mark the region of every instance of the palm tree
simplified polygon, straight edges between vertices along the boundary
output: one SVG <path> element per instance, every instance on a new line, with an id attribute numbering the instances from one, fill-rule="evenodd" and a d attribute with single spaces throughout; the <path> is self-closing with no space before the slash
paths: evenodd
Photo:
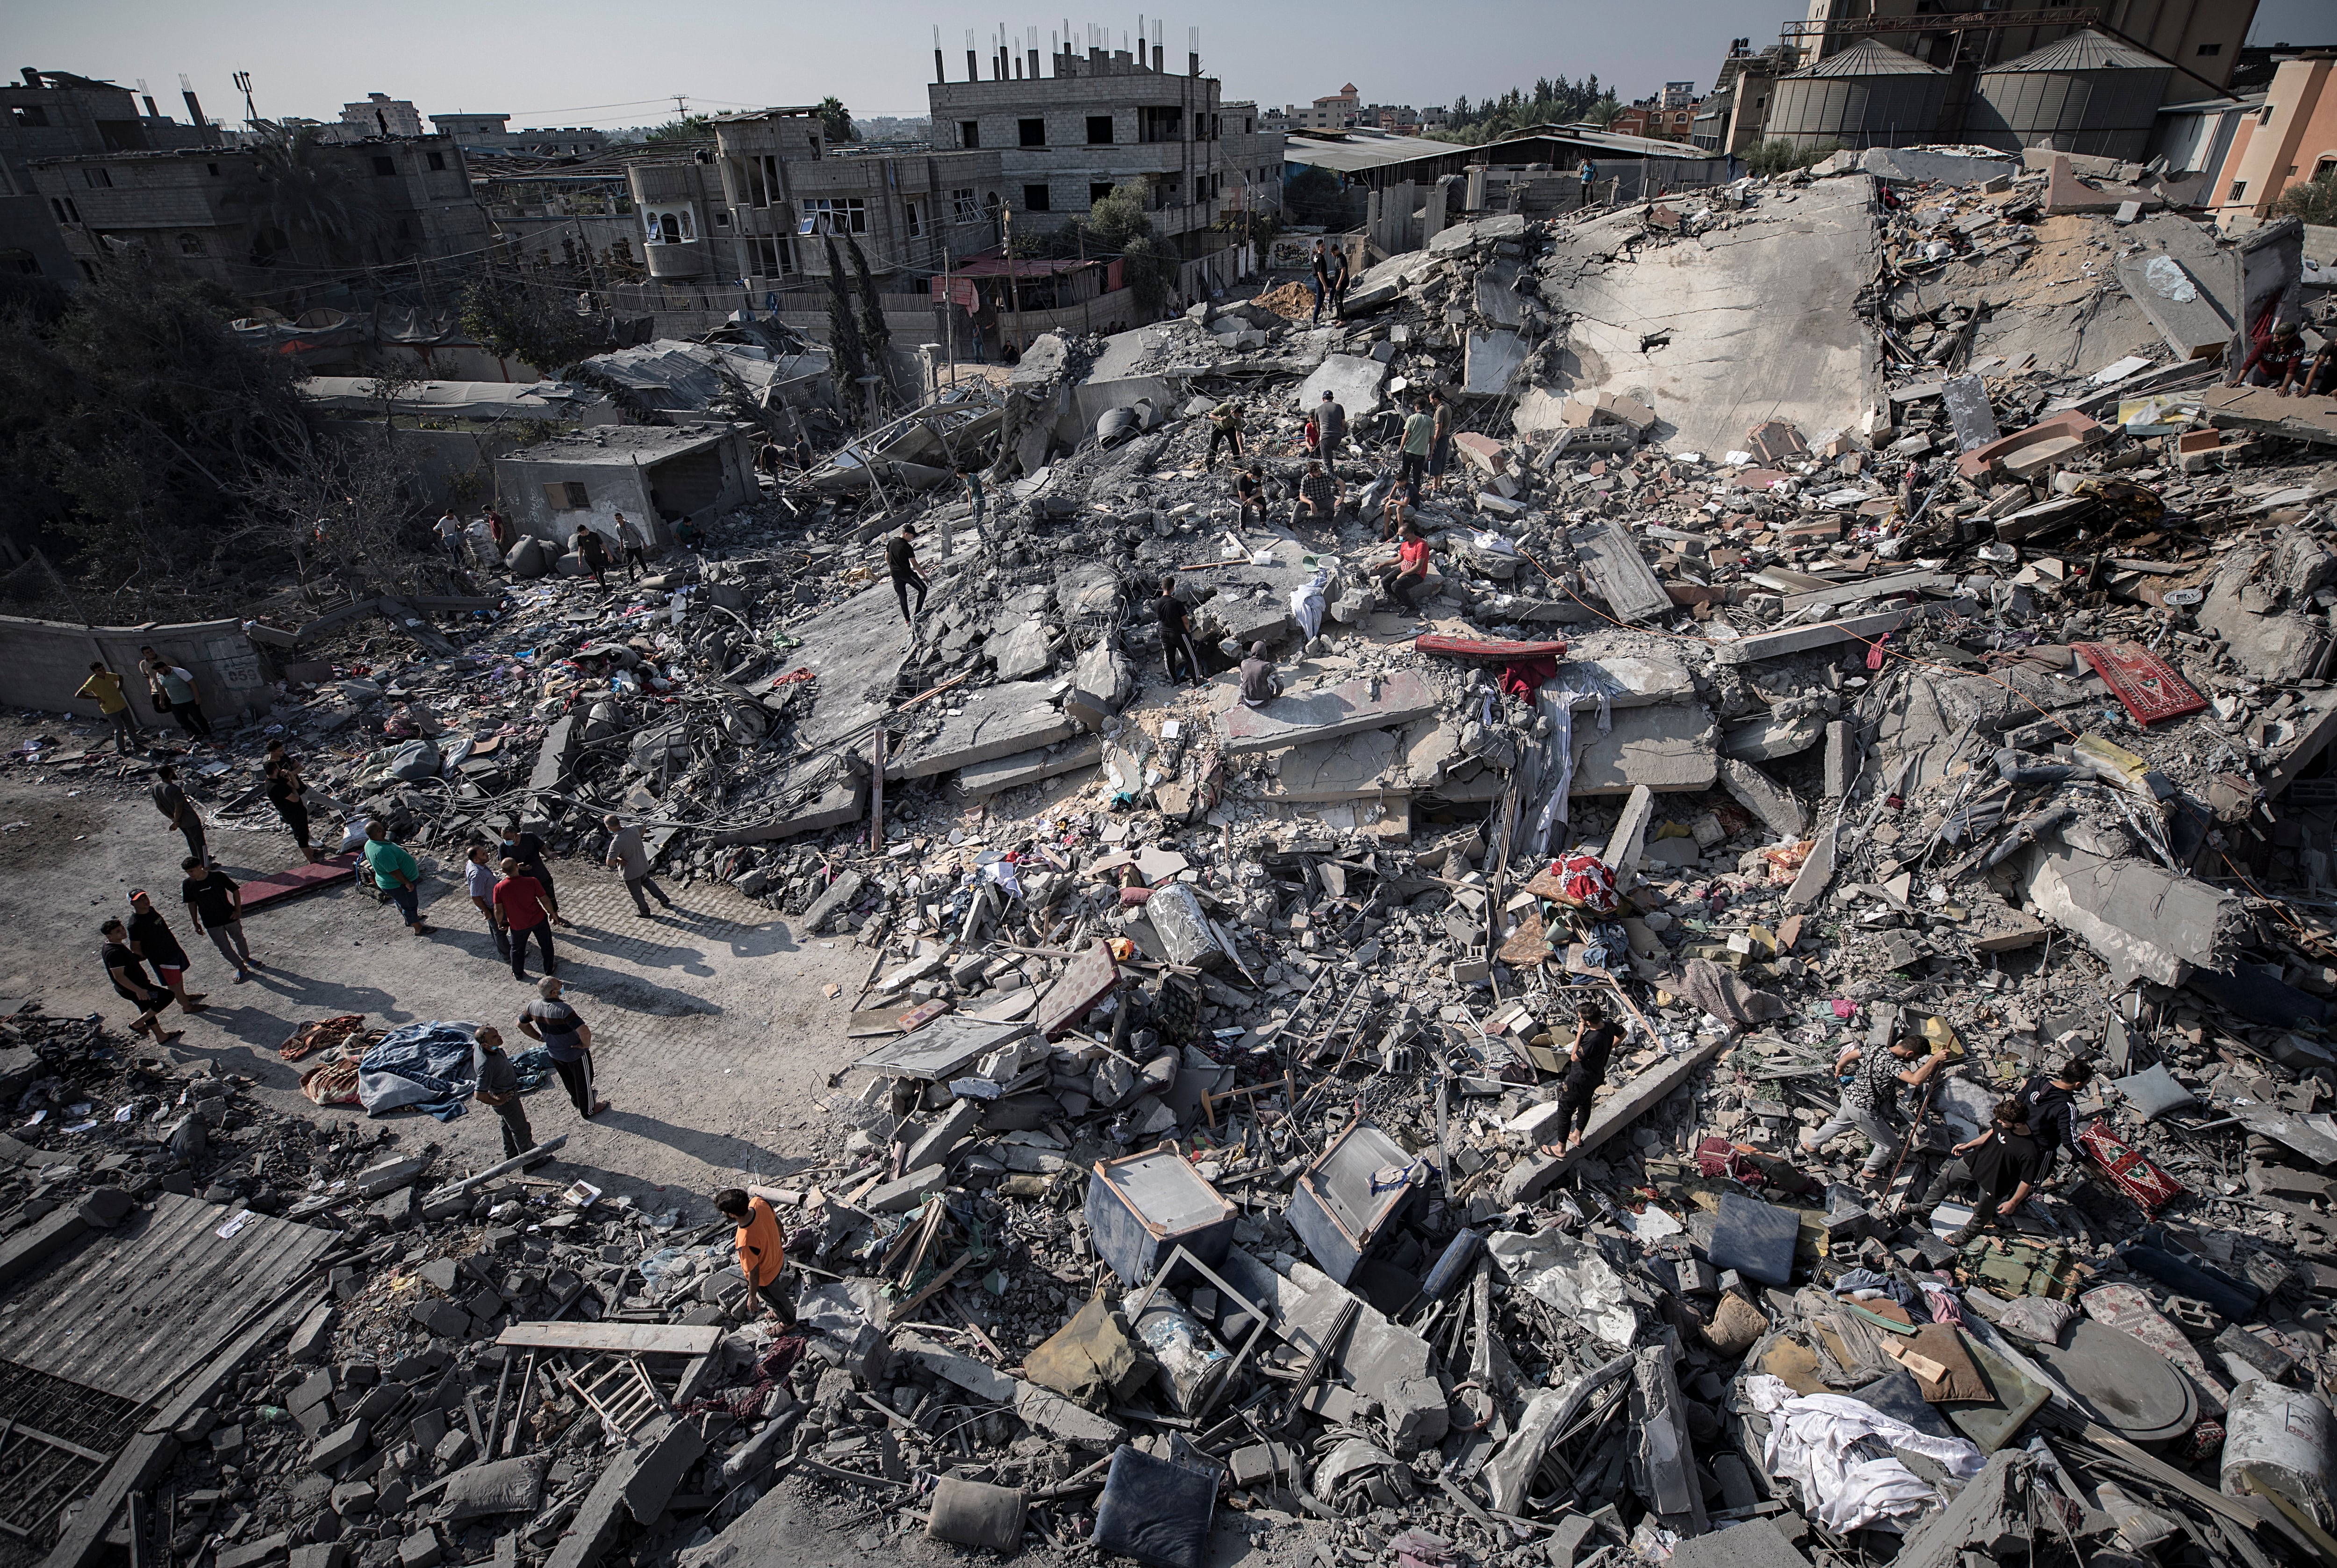
<path id="1" fill-rule="evenodd" d="M 315 248 L 319 259 L 329 264 L 362 260 L 361 250 L 379 231 L 378 215 L 360 197 L 345 162 L 329 154 L 316 128 L 260 122 L 254 153 L 255 185 L 236 192 L 231 200 L 258 209 L 260 233 L 280 235 L 287 247 L 296 249 L 304 239 Z"/>

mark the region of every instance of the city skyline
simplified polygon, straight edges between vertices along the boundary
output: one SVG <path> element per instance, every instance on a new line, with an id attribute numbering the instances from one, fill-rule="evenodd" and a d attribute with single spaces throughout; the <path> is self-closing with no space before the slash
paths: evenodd
<path id="1" fill-rule="evenodd" d="M 812 18 L 743 10 L 728 30 L 648 28 L 640 39 L 621 36 L 639 14 L 601 0 L 582 0 L 553 15 L 460 8 L 435 0 L 401 9 L 396 30 L 266 0 L 240 8 L 235 26 L 154 0 L 97 0 L 20 17 L 14 35 L 24 61 L 133 86 L 142 76 L 165 113 L 182 117 L 177 78 L 187 73 L 209 115 L 235 128 L 245 117 L 232 73 L 249 71 L 260 116 L 337 119 L 341 104 L 376 92 L 414 102 L 422 113 L 509 113 L 513 126 L 629 128 L 673 119 L 677 94 L 695 114 L 840 98 L 858 118 L 923 116 L 936 22 L 950 77 L 963 79 L 967 24 L 986 63 L 995 26 L 1039 26 L 1042 53 L 1063 17 L 1003 16 L 883 1 Z M 1669 0 L 1657 7 L 1667 24 L 1650 29 L 1643 10 L 1485 0 L 1467 8 L 1468 25 L 1421 36 L 1421 11 L 1386 0 L 1356 0 L 1338 12 L 1338 47 L 1325 51 L 1321 13 L 1266 11 L 1217 0 L 1195 0 L 1159 21 L 1170 69 L 1182 69 L 1188 27 L 1199 27 L 1203 71 L 1221 80 L 1228 101 L 1305 104 L 1354 81 L 1366 101 L 1429 107 L 1530 87 L 1538 76 L 1597 77 L 1627 102 L 1689 78 L 1704 92 L 1731 37 L 1748 36 L 1761 48 L 1804 5 Z M 2249 42 L 2327 42 L 2323 10 L 2308 0 L 2263 0 Z M 1113 49 L 1135 33 L 1138 11 L 1108 21 Z M 1070 16 L 1079 48 L 1098 16 Z"/>

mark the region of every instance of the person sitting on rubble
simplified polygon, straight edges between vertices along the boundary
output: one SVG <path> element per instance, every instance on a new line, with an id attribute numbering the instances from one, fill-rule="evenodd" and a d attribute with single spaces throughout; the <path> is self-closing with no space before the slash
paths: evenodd
<path id="1" fill-rule="evenodd" d="M 1335 522 L 1346 497 L 1344 484 L 1334 472 L 1328 471 L 1319 458 L 1310 459 L 1299 484 L 1300 502 L 1298 520 L 1326 526 Z"/>
<path id="2" fill-rule="evenodd" d="M 1261 524 L 1266 520 L 1267 504 L 1262 465 L 1253 462 L 1248 468 L 1236 475 L 1235 488 L 1239 509 L 1237 523 L 1247 523 L 1254 513 Z"/>
<path id="3" fill-rule="evenodd" d="M 588 524 L 581 524 L 572 537 L 571 545 L 579 556 L 585 572 L 593 577 L 598 587 L 606 590 L 605 573 L 611 563 L 606 545 L 600 534 Z"/>
<path id="4" fill-rule="evenodd" d="M 1945 1193 L 1968 1181 L 1977 1184 L 1978 1195 L 1971 1219 L 1946 1238 L 1950 1245 L 1961 1248 L 1982 1230 L 1995 1228 L 2000 1217 L 2015 1212 L 2037 1189 L 2051 1168 L 2054 1152 L 2033 1134 L 2029 1104 L 2018 1095 L 2002 1098 L 1993 1110 L 1991 1123 L 1972 1139 L 1951 1148 L 1954 1158 L 1940 1168 L 1928 1185 L 1921 1208 L 1937 1204 Z"/>
<path id="5" fill-rule="evenodd" d="M 685 549 L 694 553 L 701 549 L 704 542 L 703 533 L 690 519 L 685 517 L 671 524 L 675 541 Z"/>
<path id="6" fill-rule="evenodd" d="M 2303 371 L 2307 354 L 2298 324 L 2292 321 L 2275 324 L 2269 335 L 2256 344 L 2238 372 L 2225 384 L 2234 387 L 2244 385 L 2273 387 L 2278 396 L 2288 397 L 2290 386 Z"/>
<path id="7" fill-rule="evenodd" d="M 1612 1050 L 1621 1038 L 1621 1030 L 1609 1020 L 1601 1004 L 1586 1000 L 1578 1006 L 1578 1029 L 1570 1048 L 1570 1059 L 1561 1081 L 1559 1112 L 1551 1142 L 1541 1146 L 1542 1152 L 1557 1156 L 1579 1146 L 1589 1122 L 1595 1093 L 1604 1083 Z"/>
<path id="8" fill-rule="evenodd" d="M 1218 449 L 1221 444 L 1227 446 L 1237 463 L 1244 457 L 1241 439 L 1243 413 L 1240 404 L 1229 399 L 1211 409 L 1208 415 L 1211 429 L 1204 467 L 1213 471 Z"/>
<path id="9" fill-rule="evenodd" d="M 1161 578 L 1159 597 L 1153 607 L 1160 627 L 1168 679 L 1172 685 L 1179 683 L 1178 667 L 1181 661 L 1192 683 L 1202 684 L 1207 678 L 1189 622 L 1189 609 L 1177 593 L 1178 582 L 1172 575 Z"/>
<path id="10" fill-rule="evenodd" d="M 1245 705 L 1258 709 L 1281 694 L 1283 688 L 1264 641 L 1253 642 L 1240 666 L 1239 684 L 1240 699 Z"/>
<path id="11" fill-rule="evenodd" d="M 2032 1075 L 2017 1093 L 2029 1109 L 2029 1122 L 2046 1155 L 2048 1171 L 2057 1162 L 2059 1151 L 2066 1149 L 2081 1172 L 2088 1161 L 2079 1141 L 2076 1096 L 2090 1078 L 2090 1066 L 2083 1057 L 2073 1057 L 2048 1072 Z"/>
<path id="12" fill-rule="evenodd" d="M 1931 1055 L 1919 1065 L 1913 1064 L 1929 1044 L 1921 1035 L 1910 1034 L 1899 1037 L 1879 1053 L 1853 1044 L 1841 1054 L 1834 1067 L 1842 1095 L 1834 1115 L 1800 1141 L 1804 1153 L 1814 1153 L 1836 1136 L 1854 1129 L 1869 1138 L 1873 1146 L 1862 1167 L 1861 1179 L 1869 1182 L 1886 1177 L 1902 1136 L 1893 1123 L 1900 1084 L 1921 1088 L 1945 1062 L 1944 1045 L 1929 1045 Z"/>
<path id="13" fill-rule="evenodd" d="M 1405 523 L 1416 519 L 1417 512 L 1401 487 L 1393 487 L 1383 503 L 1380 535 L 1381 543 L 1390 542 L 1401 536 Z"/>
<path id="14" fill-rule="evenodd" d="M 1407 517 L 1402 524 L 1396 560 L 1378 568 L 1379 583 L 1384 594 L 1401 602 L 1407 613 L 1417 614 L 1417 598 L 1425 583 L 1433 548 L 1422 534 L 1416 520 Z"/>
<path id="15" fill-rule="evenodd" d="M 786 1263 L 783 1237 L 773 1209 L 768 1200 L 737 1187 L 719 1191 L 712 1199 L 718 1210 L 737 1221 L 736 1244 L 738 1267 L 761 1303 L 782 1326 L 793 1325 L 796 1314 L 792 1301 L 780 1284 Z"/>

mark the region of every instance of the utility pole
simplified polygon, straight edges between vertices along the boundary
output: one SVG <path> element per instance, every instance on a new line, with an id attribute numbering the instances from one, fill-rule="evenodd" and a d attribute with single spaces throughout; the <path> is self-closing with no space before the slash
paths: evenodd
<path id="1" fill-rule="evenodd" d="M 686 106 L 686 95 L 680 94 L 673 95 L 677 107 L 677 120 L 686 120 L 687 116 Z"/>
<path id="2" fill-rule="evenodd" d="M 1007 286 L 1014 325 L 1018 359 L 1027 348 L 1023 327 L 1022 313 L 1012 242 L 1011 207 L 1001 203 L 1002 247 L 1005 260 Z"/>
<path id="3" fill-rule="evenodd" d="M 1074 224 L 1077 236 L 1080 270 L 1077 275 L 1079 287 L 1081 290 L 1082 319 L 1082 331 L 1084 335 L 1092 331 L 1090 303 L 1090 296 L 1084 270 L 1084 244 L 1085 224 L 1075 220 Z"/>
<path id="4" fill-rule="evenodd" d="M 951 274 L 952 259 L 946 227 L 941 230 L 943 261 L 944 302 L 943 314 L 944 325 L 945 354 L 949 375 L 949 385 L 953 388 L 956 384 L 954 367 L 954 312 L 957 308 Z"/>
<path id="5" fill-rule="evenodd" d="M 247 107 L 247 128 L 256 128 L 258 118 L 252 93 L 252 79 L 249 72 L 239 71 L 233 74 L 232 80 L 235 85 L 245 96 Z"/>

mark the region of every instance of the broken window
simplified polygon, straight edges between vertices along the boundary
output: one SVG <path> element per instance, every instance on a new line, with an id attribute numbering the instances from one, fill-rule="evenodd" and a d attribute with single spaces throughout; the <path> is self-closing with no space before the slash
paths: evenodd
<path id="1" fill-rule="evenodd" d="M 86 186 L 93 189 L 111 188 L 112 184 L 109 170 L 100 167 L 85 167 L 83 171 Z"/>
<path id="2" fill-rule="evenodd" d="M 586 485 L 582 481 L 548 482 L 542 486 L 548 506 L 555 512 L 589 509 L 590 502 Z"/>
<path id="3" fill-rule="evenodd" d="M 2201 44 L 2197 47 L 2197 56 L 2202 57 L 2214 57 L 2220 54 L 2221 43 L 2209 43 Z"/>
<path id="4" fill-rule="evenodd" d="M 952 191 L 953 215 L 954 220 L 961 222 L 979 220 L 982 215 L 975 191 L 969 188 Z"/>
<path id="5" fill-rule="evenodd" d="M 1110 114 L 1088 116 L 1086 120 L 1087 130 L 1086 134 L 1088 143 L 1091 145 L 1109 145 L 1114 142 L 1114 129 L 1113 117 Z"/>
<path id="6" fill-rule="evenodd" d="M 1018 121 L 1018 132 L 1019 144 L 1023 147 L 1043 147 L 1047 145 L 1046 131 L 1044 118 L 1025 118 Z"/>
<path id="7" fill-rule="evenodd" d="M 921 237 L 924 232 L 923 218 L 918 201 L 912 200 L 904 201 L 904 210 L 907 235 L 913 239 Z"/>
<path id="8" fill-rule="evenodd" d="M 20 128 L 46 127 L 49 123 L 44 108 L 34 106 L 28 106 L 13 110 L 14 123 Z"/>
<path id="9" fill-rule="evenodd" d="M 967 120 L 959 122 L 961 147 L 967 149 L 979 149 L 981 145 L 979 121 Z"/>
<path id="10" fill-rule="evenodd" d="M 1139 109 L 1139 139 L 1146 143 L 1183 141 L 1183 112 L 1180 106 L 1144 106 Z"/>
<path id="11" fill-rule="evenodd" d="M 433 171 L 443 171 L 447 167 L 443 152 L 433 151 L 426 154 L 428 168 Z"/>
<path id="12" fill-rule="evenodd" d="M 805 198 L 801 202 L 802 220 L 797 231 L 803 234 L 862 234 L 868 231 L 865 201 L 860 198 Z"/>
<path id="13" fill-rule="evenodd" d="M 1044 182 L 1023 185 L 1023 204 L 1027 211 L 1043 212 L 1051 211 L 1050 189 Z"/>
<path id="14" fill-rule="evenodd" d="M 2246 181 L 2237 181 L 2232 184 L 2227 201 L 2237 201 L 2243 199 L 2246 187 Z"/>
<path id="15" fill-rule="evenodd" d="M 1110 197 L 1116 187 L 1110 181 L 1098 181 L 1090 183 L 1089 196 L 1090 206 Z"/>
<path id="16" fill-rule="evenodd" d="M 220 177 L 221 173 L 220 164 L 214 162 L 207 163 L 207 171 L 210 176 L 215 178 Z"/>
<path id="17" fill-rule="evenodd" d="M 60 223 L 78 223 L 80 220 L 76 207 L 70 198 L 52 198 L 53 211 Z"/>
<path id="18" fill-rule="evenodd" d="M 200 236 L 190 232 L 183 232 L 177 236 L 178 249 L 182 255 L 200 255 L 204 253 L 205 246 Z"/>
<path id="19" fill-rule="evenodd" d="M 376 177 L 394 176 L 396 172 L 395 162 L 390 156 L 375 156 L 371 159 L 372 172 Z"/>

